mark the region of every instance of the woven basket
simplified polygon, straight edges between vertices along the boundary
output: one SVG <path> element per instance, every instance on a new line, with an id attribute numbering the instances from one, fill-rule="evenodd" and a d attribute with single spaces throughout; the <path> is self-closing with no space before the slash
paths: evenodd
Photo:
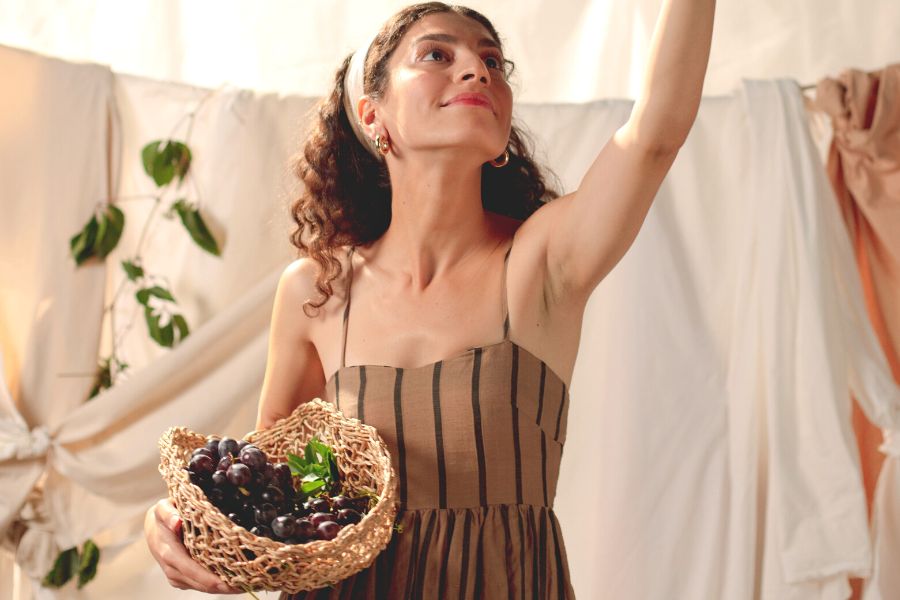
<path id="1" fill-rule="evenodd" d="M 190 482 L 186 466 L 193 450 L 205 444 L 207 437 L 178 426 L 171 428 L 160 438 L 161 463 L 159 469 L 166 482 L 170 497 L 183 520 L 184 543 L 191 556 L 230 585 L 239 589 L 278 591 L 293 593 L 325 587 L 355 574 L 369 566 L 390 541 L 397 512 L 397 482 L 387 447 L 374 428 L 357 420 L 344 417 L 332 404 L 316 398 L 299 406 L 292 414 L 278 421 L 269 429 L 248 433 L 243 439 L 252 442 L 267 454 L 270 462 L 286 461 L 286 453 L 302 455 L 306 443 L 314 436 L 333 448 L 341 479 L 351 489 L 369 488 L 380 499 L 358 524 L 345 526 L 333 540 L 291 545 L 251 534 L 248 530 L 234 523 L 209 501 L 201 489 Z"/>

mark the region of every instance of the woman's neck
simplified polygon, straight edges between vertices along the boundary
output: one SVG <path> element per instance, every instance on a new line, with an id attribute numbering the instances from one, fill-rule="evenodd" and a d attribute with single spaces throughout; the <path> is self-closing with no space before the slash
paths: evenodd
<path id="1" fill-rule="evenodd" d="M 382 265 L 389 265 L 390 275 L 395 276 L 414 291 L 423 292 L 434 279 L 441 280 L 496 244 L 492 222 L 482 205 L 480 169 L 473 169 L 472 165 L 451 167 L 442 161 L 429 164 L 424 162 L 416 165 L 396 164 L 391 165 L 392 201 L 392 215 L 389 227 L 377 243 L 378 262 Z"/>

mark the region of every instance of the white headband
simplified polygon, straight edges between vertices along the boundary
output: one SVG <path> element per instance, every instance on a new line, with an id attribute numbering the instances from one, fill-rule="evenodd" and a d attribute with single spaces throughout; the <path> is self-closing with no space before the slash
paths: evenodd
<path id="1" fill-rule="evenodd" d="M 357 109 L 358 100 L 364 94 L 364 79 L 365 59 L 372 42 L 377 35 L 377 31 L 369 40 L 367 44 L 361 47 L 354 52 L 344 78 L 344 108 L 355 134 L 364 147 L 374 156 L 380 160 L 384 159 L 374 147 L 374 142 L 367 137 L 358 118 Z"/>

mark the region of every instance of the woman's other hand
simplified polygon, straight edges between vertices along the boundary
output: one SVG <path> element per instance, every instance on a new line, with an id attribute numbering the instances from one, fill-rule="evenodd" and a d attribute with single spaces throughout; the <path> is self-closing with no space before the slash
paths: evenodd
<path id="1" fill-rule="evenodd" d="M 214 574 L 192 559 L 182 541 L 182 521 L 174 506 L 169 499 L 162 499 L 149 508 L 145 516 L 144 529 L 146 541 L 154 558 L 160 565 L 170 584 L 177 589 L 192 589 L 207 593 L 230 594 L 242 593 L 242 590 L 233 588 L 222 581 Z"/>

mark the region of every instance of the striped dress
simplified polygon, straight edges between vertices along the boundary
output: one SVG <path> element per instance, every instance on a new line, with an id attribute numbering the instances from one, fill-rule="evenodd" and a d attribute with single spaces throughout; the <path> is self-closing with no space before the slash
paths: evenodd
<path id="1" fill-rule="evenodd" d="M 403 527 L 370 567 L 332 587 L 293 595 L 282 594 L 281 600 L 408 599 L 558 600 L 574 598 L 561 529 L 552 508 L 566 432 L 569 393 L 563 380 L 543 361 L 508 338 L 509 320 L 506 299 L 506 272 L 511 246 L 504 258 L 502 295 L 503 341 L 472 348 L 456 356 L 415 368 L 344 364 L 351 287 L 344 312 L 341 367 L 326 382 L 325 397 L 347 415 L 374 426 L 388 445 L 399 480 L 400 506 L 396 522 Z"/>

